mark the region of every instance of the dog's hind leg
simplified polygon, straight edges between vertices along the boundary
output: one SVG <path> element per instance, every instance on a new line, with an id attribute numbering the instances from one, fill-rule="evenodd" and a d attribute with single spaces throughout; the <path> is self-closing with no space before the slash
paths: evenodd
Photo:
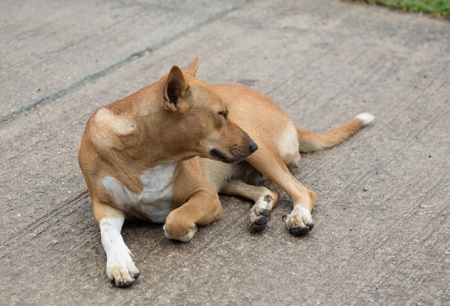
<path id="1" fill-rule="evenodd" d="M 239 180 L 232 180 L 221 190 L 220 194 L 239 196 L 253 200 L 255 202 L 248 217 L 248 224 L 252 231 L 260 231 L 264 230 L 270 218 L 271 211 L 277 202 L 279 196 L 278 192 L 274 192 L 263 186 L 255 186 L 247 184 Z"/>
<path id="2" fill-rule="evenodd" d="M 292 212 L 284 218 L 288 229 L 291 233 L 297 236 L 302 236 L 307 234 L 312 229 L 314 225 L 311 214 L 315 203 L 316 197 L 313 191 L 310 190 L 304 186 L 295 178 L 279 155 L 274 153 L 268 149 L 271 146 L 260 146 L 260 149 L 254 154 L 250 156 L 247 160 L 257 171 L 268 178 L 282 188 L 292 200 L 294 206 Z"/>
<path id="3" fill-rule="evenodd" d="M 121 234 L 121 230 L 124 222 L 125 216 L 124 212 L 95 200 L 93 202 L 94 216 L 100 227 L 101 237 L 102 244 L 106 253 L 107 259 L 106 272 L 110 280 L 118 287 L 126 287 L 132 285 L 138 277 L 140 273 L 136 267 L 131 257 L 131 253 L 124 241 Z"/>

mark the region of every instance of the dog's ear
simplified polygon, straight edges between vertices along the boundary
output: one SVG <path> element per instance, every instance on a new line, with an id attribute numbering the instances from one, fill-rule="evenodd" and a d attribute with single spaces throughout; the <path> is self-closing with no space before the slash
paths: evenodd
<path id="1" fill-rule="evenodd" d="M 189 64 L 183 68 L 182 69 L 183 72 L 190 75 L 195 76 L 197 70 L 200 63 L 201 58 L 199 55 L 196 59 Z"/>
<path id="2" fill-rule="evenodd" d="M 168 76 L 167 82 L 165 86 L 164 95 L 164 108 L 173 112 L 178 111 L 178 104 L 179 100 L 185 96 L 188 85 L 183 75 L 183 73 L 178 66 L 173 66 Z"/>

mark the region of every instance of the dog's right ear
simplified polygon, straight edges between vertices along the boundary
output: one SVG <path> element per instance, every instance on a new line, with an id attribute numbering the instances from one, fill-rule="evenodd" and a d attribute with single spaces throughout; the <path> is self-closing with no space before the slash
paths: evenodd
<path id="1" fill-rule="evenodd" d="M 165 109 L 173 112 L 178 111 L 179 106 L 178 104 L 179 100 L 185 96 L 187 88 L 188 88 L 188 84 L 185 79 L 181 70 L 178 66 L 173 66 L 169 73 L 167 81 L 164 92 L 164 107 Z"/>
<path id="2" fill-rule="evenodd" d="M 182 70 L 183 72 L 193 76 L 195 76 L 196 73 L 200 63 L 201 58 L 199 55 L 197 58 L 185 67 L 182 68 Z"/>

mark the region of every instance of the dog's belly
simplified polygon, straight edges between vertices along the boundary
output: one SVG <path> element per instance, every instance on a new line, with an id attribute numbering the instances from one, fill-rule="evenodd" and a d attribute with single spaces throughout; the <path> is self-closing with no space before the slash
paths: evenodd
<path id="1" fill-rule="evenodd" d="M 106 176 L 103 180 L 103 184 L 111 199 L 118 208 L 132 215 L 158 223 L 164 223 L 167 216 L 173 209 L 172 204 L 172 191 L 173 187 L 171 181 L 177 165 L 177 163 L 161 164 L 145 171 L 140 178 L 144 188 L 140 194 L 133 193 L 125 187 L 122 183 L 112 176 Z"/>
<path id="2" fill-rule="evenodd" d="M 218 194 L 220 193 L 230 180 L 234 179 L 238 179 L 245 182 L 249 184 L 256 185 L 262 177 L 248 162 L 243 162 L 235 163 L 231 164 L 205 158 L 199 158 L 200 164 L 205 178 L 206 178 Z"/>

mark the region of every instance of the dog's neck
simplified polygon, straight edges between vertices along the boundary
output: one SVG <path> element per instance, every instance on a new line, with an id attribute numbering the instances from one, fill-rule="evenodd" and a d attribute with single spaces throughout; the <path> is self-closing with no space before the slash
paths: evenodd
<path id="1" fill-rule="evenodd" d="M 198 155 L 194 150 L 195 145 L 185 131 L 181 130 L 177 121 L 173 118 L 173 114 L 163 108 L 163 95 L 149 95 L 146 91 L 162 92 L 161 84 L 158 82 L 137 92 L 123 100 L 117 102 L 110 106 L 109 110 L 116 115 L 109 122 L 115 122 L 114 126 L 116 133 L 121 134 L 120 141 L 121 148 L 118 150 L 125 160 L 139 160 L 144 168 L 150 168 L 162 163 L 180 161 Z"/>

